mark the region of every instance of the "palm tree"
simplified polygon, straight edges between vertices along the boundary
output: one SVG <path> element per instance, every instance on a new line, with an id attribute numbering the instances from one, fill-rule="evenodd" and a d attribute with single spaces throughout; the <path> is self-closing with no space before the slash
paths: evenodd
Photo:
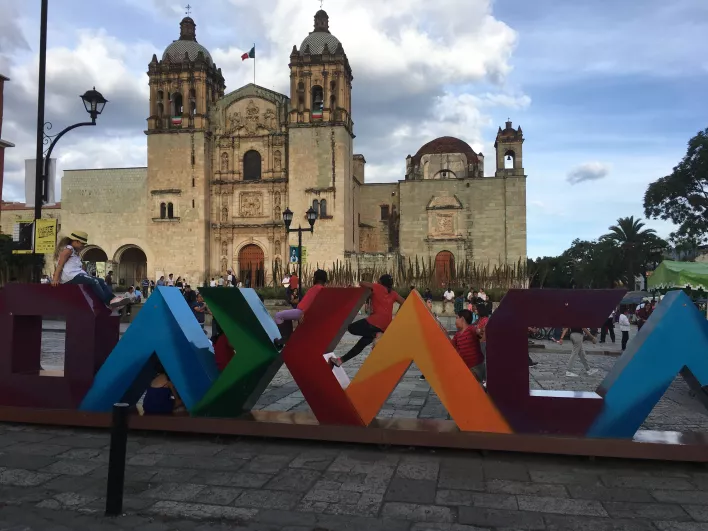
<path id="1" fill-rule="evenodd" d="M 659 240 L 654 229 L 644 228 L 645 224 L 639 218 L 635 220 L 633 216 L 618 219 L 617 224 L 609 227 L 610 233 L 604 235 L 602 239 L 613 242 L 621 249 L 625 266 L 626 275 L 624 280 L 627 286 L 633 287 L 635 276 L 640 275 L 646 278 L 646 258 L 649 253 L 649 248 L 655 246 L 657 240 Z"/>

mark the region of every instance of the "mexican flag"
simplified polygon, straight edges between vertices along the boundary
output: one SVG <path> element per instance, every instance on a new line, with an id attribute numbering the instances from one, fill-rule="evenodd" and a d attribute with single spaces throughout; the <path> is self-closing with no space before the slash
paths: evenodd
<path id="1" fill-rule="evenodd" d="M 255 46 L 247 53 L 245 53 L 241 56 L 242 60 L 243 61 L 244 61 L 250 58 L 255 58 Z"/>

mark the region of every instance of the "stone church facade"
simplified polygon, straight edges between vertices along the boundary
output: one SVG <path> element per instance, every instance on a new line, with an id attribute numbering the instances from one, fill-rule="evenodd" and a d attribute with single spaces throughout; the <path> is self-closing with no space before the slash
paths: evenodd
<path id="1" fill-rule="evenodd" d="M 460 139 L 445 137 L 433 140 L 405 160 L 405 177 L 396 183 L 366 184 L 364 155 L 354 153 L 354 124 L 352 106 L 353 73 L 342 44 L 330 31 L 327 13 L 317 12 L 314 30 L 290 54 L 290 95 L 285 95 L 251 84 L 226 94 L 224 77 L 206 48 L 196 41 L 196 23 L 188 16 L 180 23 L 180 38 L 169 45 L 160 59 L 154 55 L 148 67 L 150 98 L 147 125 L 148 168 L 65 171 L 62 183 L 61 225 L 64 232 L 76 229 L 90 231 L 92 259 L 106 259 L 106 269 L 119 268 L 127 251 L 136 265 L 124 269 L 127 283 L 144 275 L 154 278 L 171 272 L 200 284 L 231 269 L 253 286 L 269 282 L 275 263 L 286 264 L 290 245 L 297 245 L 297 235 L 287 235 L 281 214 L 287 207 L 294 213 L 293 226 L 309 226 L 304 214 L 312 206 L 318 213 L 314 233 L 302 235 L 308 264 L 330 267 L 335 262 L 356 259 L 359 264 L 385 263 L 392 265 L 396 256 L 430 258 L 449 266 L 466 260 L 494 264 L 513 262 L 526 257 L 526 179 L 522 162 L 523 132 L 509 122 L 497 132 L 495 176 L 484 177 L 484 157 Z"/>

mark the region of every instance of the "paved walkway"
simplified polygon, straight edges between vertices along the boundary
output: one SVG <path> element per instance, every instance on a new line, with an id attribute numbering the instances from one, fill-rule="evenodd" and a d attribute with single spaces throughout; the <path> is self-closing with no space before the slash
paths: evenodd
<path id="1" fill-rule="evenodd" d="M 131 433 L 127 459 L 124 516 L 112 520 L 104 517 L 109 435 L 101 431 L 33 428 L 0 424 L 0 531 L 95 531 L 128 529 L 140 531 L 476 531 L 480 530 L 699 531 L 708 530 L 708 467 L 697 465 L 489 453 L 420 450 L 230 438 L 224 439 Z"/>
<path id="2" fill-rule="evenodd" d="M 531 350 L 530 355 L 539 364 L 529 370 L 530 389 L 594 391 L 617 360 L 615 356 L 593 355 L 592 343 L 587 343 L 589 354 L 588 358 L 591 366 L 600 369 L 599 373 L 593 376 L 582 374 L 577 378 L 566 378 L 565 373 L 571 347 L 568 341 L 561 347 L 557 345 L 544 350 Z M 687 385 L 679 376 L 641 428 L 674 431 L 708 431 L 708 413 L 699 401 L 691 397 Z M 379 414 L 379 418 L 424 418 L 441 419 L 448 418 L 447 412 L 437 396 L 426 382 L 418 379 L 421 374 L 413 364 L 410 369 L 393 392 Z M 310 411 L 309 407 L 287 368 L 283 366 L 254 408 L 281 411 Z M 44 369 L 63 370 L 64 333 L 44 331 L 42 346 L 43 352 L 42 361 Z M 369 348 L 362 354 L 345 365 L 345 370 L 352 379 L 368 354 Z M 344 354 L 358 339 L 346 333 L 336 350 L 339 355 Z M 579 371 L 581 367 L 578 361 L 575 370 Z"/>

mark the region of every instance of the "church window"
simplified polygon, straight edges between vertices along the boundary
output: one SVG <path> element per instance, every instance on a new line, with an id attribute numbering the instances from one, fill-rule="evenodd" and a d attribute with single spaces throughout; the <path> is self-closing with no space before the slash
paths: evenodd
<path id="1" fill-rule="evenodd" d="M 314 210 L 318 217 L 319 217 L 320 208 L 320 204 L 318 200 L 313 200 L 312 205 L 312 209 Z"/>
<path id="2" fill-rule="evenodd" d="M 390 216 L 389 205 L 382 205 L 380 206 L 381 212 L 381 220 L 384 221 L 388 220 Z"/>
<path id="3" fill-rule="evenodd" d="M 195 89 L 190 89 L 190 114 L 195 116 L 196 112 L 196 93 Z"/>
<path id="4" fill-rule="evenodd" d="M 192 199 L 192 208 L 195 208 L 195 201 L 196 200 Z"/>
<path id="5" fill-rule="evenodd" d="M 164 104 L 161 102 L 160 101 L 157 105 L 157 112 L 158 118 L 163 118 L 164 112 Z"/>
<path id="6" fill-rule="evenodd" d="M 513 150 L 509 150 L 505 153 L 504 158 L 504 168 L 507 169 L 513 169 L 515 166 L 515 154 Z"/>
<path id="7" fill-rule="evenodd" d="M 160 103 L 161 102 L 164 100 L 164 92 L 161 90 L 160 89 L 157 93 L 157 99 Z"/>
<path id="8" fill-rule="evenodd" d="M 323 115 L 324 103 L 323 94 L 323 90 L 321 86 L 316 85 L 312 89 L 312 119 L 321 119 Z"/>
<path id="9" fill-rule="evenodd" d="M 160 206 L 160 219 L 165 219 L 167 215 L 166 205 L 167 204 L 163 202 Z"/>
<path id="10" fill-rule="evenodd" d="M 320 214 L 320 218 L 326 218 L 327 216 L 327 201 L 323 199 L 323 200 L 320 201 L 320 211 L 319 209 Z"/>
<path id="11" fill-rule="evenodd" d="M 261 179 L 262 165 L 261 156 L 259 152 L 254 150 L 251 150 L 245 153 L 243 161 L 244 167 L 244 175 L 243 179 L 249 181 Z"/>
<path id="12" fill-rule="evenodd" d="M 173 202 L 172 204 L 171 202 L 167 204 L 167 218 L 169 219 L 173 219 L 174 217 L 174 209 Z"/>

